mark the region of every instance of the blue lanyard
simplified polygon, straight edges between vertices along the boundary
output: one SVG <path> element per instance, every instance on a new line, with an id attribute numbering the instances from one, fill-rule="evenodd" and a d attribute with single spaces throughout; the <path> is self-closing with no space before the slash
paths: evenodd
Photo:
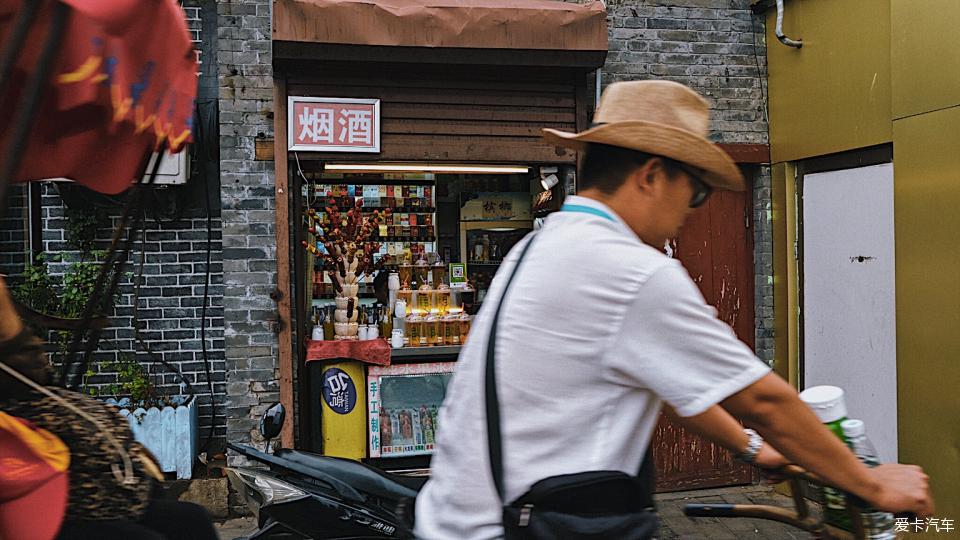
<path id="1" fill-rule="evenodd" d="M 611 215 L 604 211 L 590 206 L 571 204 L 565 204 L 561 207 L 561 211 L 577 212 L 598 216 L 613 222 L 617 222 Z"/>

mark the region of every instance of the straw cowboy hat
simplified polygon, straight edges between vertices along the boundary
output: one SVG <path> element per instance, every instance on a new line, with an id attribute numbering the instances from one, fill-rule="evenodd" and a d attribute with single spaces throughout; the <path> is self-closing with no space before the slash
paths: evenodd
<path id="1" fill-rule="evenodd" d="M 668 81 L 650 80 L 613 83 L 604 90 L 592 127 L 578 134 L 543 128 L 545 139 L 551 143 L 581 151 L 587 148 L 588 143 L 596 143 L 626 148 L 673 159 L 703 171 L 702 180 L 717 188 L 740 191 L 744 189 L 744 180 L 735 163 L 725 151 L 707 139 L 709 120 L 709 105 L 701 96 L 686 86 Z"/>

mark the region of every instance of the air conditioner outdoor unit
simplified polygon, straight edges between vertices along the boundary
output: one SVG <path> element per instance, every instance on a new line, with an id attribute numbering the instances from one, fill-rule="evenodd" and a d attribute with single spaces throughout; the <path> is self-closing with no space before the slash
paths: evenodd
<path id="1" fill-rule="evenodd" d="M 188 150 L 185 149 L 178 153 L 173 155 L 165 152 L 159 166 L 154 185 L 178 185 L 185 184 L 189 177 L 189 165 Z M 146 170 L 145 179 L 148 178 L 150 173 L 153 169 L 158 153 L 154 153 L 150 160 Z"/>
<path id="2" fill-rule="evenodd" d="M 186 148 L 177 154 L 171 155 L 165 152 L 157 172 L 157 176 L 153 185 L 181 185 L 186 183 L 189 177 L 189 150 Z M 148 178 L 152 170 L 157 157 L 157 153 L 153 153 L 146 169 L 144 176 L 144 181 Z M 72 183 L 73 179 L 63 178 L 49 178 L 43 180 L 46 181 Z"/>

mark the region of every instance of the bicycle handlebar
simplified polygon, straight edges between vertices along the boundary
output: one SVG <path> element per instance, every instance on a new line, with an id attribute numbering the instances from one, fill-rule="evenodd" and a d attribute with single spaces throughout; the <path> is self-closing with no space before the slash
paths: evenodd
<path id="1" fill-rule="evenodd" d="M 795 509 L 793 510 L 768 505 L 738 504 L 687 504 L 684 508 L 684 514 L 689 517 L 744 518 L 757 518 L 781 522 L 814 534 L 821 538 L 827 538 L 839 540 L 853 540 L 865 538 L 860 513 L 860 507 L 864 506 L 864 502 L 850 494 L 852 504 L 848 506 L 854 528 L 853 532 L 845 531 L 827 524 L 811 515 L 804 494 L 804 484 L 809 483 L 824 486 L 833 487 L 816 475 L 796 465 L 789 465 L 775 471 L 789 482 Z M 898 517 L 905 516 L 898 513 Z"/>

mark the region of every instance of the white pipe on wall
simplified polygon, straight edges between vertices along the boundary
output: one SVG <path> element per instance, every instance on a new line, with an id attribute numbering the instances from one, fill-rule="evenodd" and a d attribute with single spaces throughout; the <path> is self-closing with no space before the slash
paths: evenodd
<path id="1" fill-rule="evenodd" d="M 776 0 L 777 15 L 775 33 L 778 40 L 785 45 L 797 48 L 801 48 L 803 44 L 803 40 L 793 40 L 785 36 L 782 31 L 782 26 L 784 7 L 783 0 Z"/>

